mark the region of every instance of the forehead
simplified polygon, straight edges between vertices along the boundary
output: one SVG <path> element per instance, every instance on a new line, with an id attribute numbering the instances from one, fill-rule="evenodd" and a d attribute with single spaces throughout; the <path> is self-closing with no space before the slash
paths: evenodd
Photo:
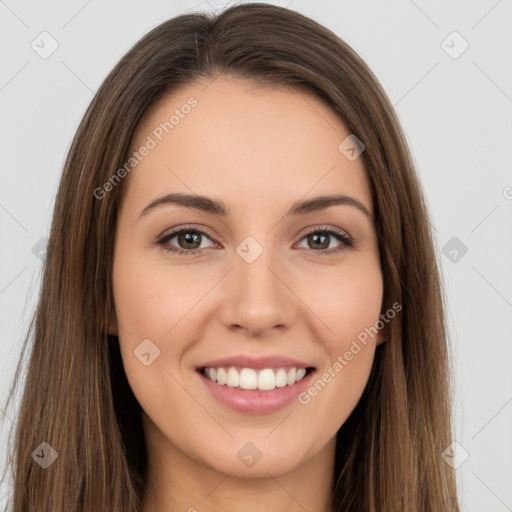
<path id="1" fill-rule="evenodd" d="M 263 208 L 269 200 L 287 202 L 308 195 L 330 194 L 336 192 L 356 196 L 372 212 L 370 189 L 362 158 L 351 161 L 342 154 L 337 146 L 351 134 L 345 124 L 326 104 L 311 94 L 280 87 L 262 87 L 250 82 L 221 77 L 193 84 L 164 97 L 148 111 L 137 128 L 131 146 L 131 151 L 136 151 L 146 144 L 153 147 L 130 174 L 128 196 L 146 201 L 160 194 L 172 191 L 192 192 L 226 198 L 236 197 L 241 205 Z"/>

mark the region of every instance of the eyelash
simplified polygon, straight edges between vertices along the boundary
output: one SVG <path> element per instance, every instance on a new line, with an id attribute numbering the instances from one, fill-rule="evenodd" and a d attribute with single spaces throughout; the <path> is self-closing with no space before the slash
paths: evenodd
<path id="1" fill-rule="evenodd" d="M 356 245 L 357 241 L 352 238 L 340 230 L 333 228 L 321 228 L 317 227 L 307 232 L 302 236 L 301 240 L 312 234 L 326 234 L 332 236 L 341 242 L 337 248 L 321 250 L 307 249 L 315 256 L 323 257 L 333 255 L 352 248 Z M 184 227 L 167 234 L 159 238 L 155 243 L 166 251 L 177 255 L 192 256 L 196 256 L 202 254 L 205 249 L 207 250 L 212 248 L 194 249 L 188 249 L 190 250 L 171 248 L 166 245 L 174 236 L 184 233 L 197 233 L 210 239 L 213 238 L 203 230 L 192 227 Z"/>

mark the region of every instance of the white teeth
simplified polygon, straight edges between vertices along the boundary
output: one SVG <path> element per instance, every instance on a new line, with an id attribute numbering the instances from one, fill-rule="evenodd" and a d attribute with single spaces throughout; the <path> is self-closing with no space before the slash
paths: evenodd
<path id="1" fill-rule="evenodd" d="M 271 390 L 288 385 L 292 385 L 302 380 L 306 374 L 306 368 L 291 368 L 288 370 L 284 368 L 280 368 L 276 370 L 269 368 L 260 370 L 259 372 L 251 368 L 244 368 L 239 372 L 236 368 L 232 367 L 227 369 L 221 367 L 217 368 L 205 368 L 204 374 L 209 379 L 221 385 L 226 385 L 233 388 L 239 387 L 245 390 L 253 390 L 258 389 L 264 391 Z"/>
<path id="2" fill-rule="evenodd" d="M 276 372 L 275 377 L 275 386 L 278 387 L 283 387 L 287 385 L 287 372 L 282 368 Z"/>
<path id="3" fill-rule="evenodd" d="M 230 387 L 238 387 L 239 385 L 240 379 L 239 372 L 234 368 L 230 368 L 227 373 L 227 376 L 226 385 Z"/>
<path id="4" fill-rule="evenodd" d="M 248 390 L 252 390 L 257 389 L 258 385 L 258 378 L 257 374 L 255 370 L 250 368 L 243 368 L 240 373 L 240 384 L 239 384 L 242 389 Z M 210 379 L 214 381 L 214 379 Z"/>
<path id="5" fill-rule="evenodd" d="M 218 368 L 217 371 L 217 381 L 220 385 L 224 385 L 226 384 L 227 376 L 225 371 L 224 368 Z M 211 372 L 210 374 L 210 379 L 212 379 L 213 380 L 211 376 Z"/>
<path id="6" fill-rule="evenodd" d="M 263 390 L 271 390 L 275 388 L 275 375 L 273 369 L 264 369 L 259 372 L 258 378 L 258 389 Z"/>
<path id="7" fill-rule="evenodd" d="M 301 368 L 297 370 L 296 375 L 296 379 L 295 377 L 296 382 L 299 382 L 305 376 L 306 372 L 307 371 L 303 368 Z"/>

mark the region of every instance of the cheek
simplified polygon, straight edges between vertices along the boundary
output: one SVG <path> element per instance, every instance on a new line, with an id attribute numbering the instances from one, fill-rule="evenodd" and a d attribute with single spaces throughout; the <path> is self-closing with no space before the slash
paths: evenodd
<path id="1" fill-rule="evenodd" d="M 133 339 L 153 338 L 162 340 L 179 322 L 180 330 L 186 325 L 187 313 L 198 300 L 205 285 L 193 276 L 191 272 L 180 270 L 178 266 L 164 268 L 160 265 L 152 264 L 144 261 L 143 257 L 127 256 L 116 260 L 114 268 L 114 293 L 117 317 L 119 322 Z"/>
<path id="2" fill-rule="evenodd" d="M 114 267 L 113 283 L 116 311 L 118 322 L 121 354 L 126 375 L 130 385 L 138 401 L 149 417 L 158 418 L 166 424 L 172 424 L 176 410 L 187 411 L 194 408 L 194 403 L 175 379 L 181 380 L 177 366 L 180 360 L 177 356 L 182 349 L 179 340 L 183 339 L 183 347 L 190 338 L 186 333 L 189 325 L 187 314 L 191 307 L 198 299 L 198 293 L 177 266 L 170 270 L 144 260 L 143 255 L 126 252 L 115 260 Z M 172 346 L 165 342 L 170 339 L 174 340 Z M 173 337 L 179 330 L 180 336 Z M 194 410 L 194 414 L 199 414 L 199 410 Z"/>
<path id="3" fill-rule="evenodd" d="M 202 296 L 214 285 L 218 278 L 205 272 L 201 274 L 190 266 L 185 269 L 177 265 L 167 265 L 157 264 L 135 251 L 131 254 L 127 252 L 115 260 L 113 282 L 121 354 L 126 375 L 139 402 L 144 408 L 160 403 L 168 403 L 169 396 L 173 395 L 173 410 L 187 410 L 190 406 L 188 394 L 183 396 L 184 402 L 179 402 L 183 392 L 174 377 L 181 381 L 187 374 L 183 372 L 183 355 L 193 344 L 204 317 Z"/>
<path id="4" fill-rule="evenodd" d="M 379 319 L 382 306 L 383 290 L 383 281 L 379 264 L 370 260 L 361 260 L 361 264 L 341 268 L 336 272 L 331 271 L 328 279 L 318 274 L 313 282 L 311 277 L 302 279 L 304 286 L 301 292 L 303 296 L 307 295 L 306 303 L 313 305 L 313 310 L 321 320 L 326 329 L 321 339 L 325 349 L 334 358 L 348 350 L 352 341 L 358 338 L 366 338 L 369 343 L 377 336 L 373 328 Z M 322 283 L 322 286 L 311 287 L 311 282 Z"/>
<path id="5" fill-rule="evenodd" d="M 319 314 L 328 329 L 324 330 L 321 339 L 323 347 L 328 356 L 325 366 L 319 370 L 317 377 L 305 394 L 302 404 L 309 404 L 314 412 L 317 407 L 337 412 L 331 416 L 335 426 L 344 422 L 359 400 L 367 383 L 373 363 L 378 331 L 377 325 L 382 305 L 383 283 L 379 265 L 365 265 L 363 270 L 342 271 L 336 278 L 329 283 L 329 293 L 310 295 L 310 303 L 317 304 Z"/>
<path id="6" fill-rule="evenodd" d="M 377 280 L 367 286 L 363 283 L 355 283 L 351 285 L 347 285 L 333 297 L 326 309 L 331 328 L 334 334 L 326 339 L 327 347 L 329 353 L 338 355 L 348 349 L 353 340 L 360 339 L 370 342 L 376 338 L 375 326 L 378 320 L 382 305 L 382 288 Z"/>

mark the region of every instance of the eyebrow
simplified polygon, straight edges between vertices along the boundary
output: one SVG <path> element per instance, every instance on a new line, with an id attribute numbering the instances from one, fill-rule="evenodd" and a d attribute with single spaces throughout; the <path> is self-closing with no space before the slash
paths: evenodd
<path id="1" fill-rule="evenodd" d="M 214 199 L 200 195 L 177 193 L 171 193 L 154 200 L 145 207 L 139 214 L 139 218 L 164 205 L 173 204 L 225 217 L 229 215 L 230 209 L 223 201 Z M 313 212 L 324 210 L 332 206 L 339 205 L 345 205 L 354 207 L 371 219 L 373 218 L 365 205 L 353 197 L 341 194 L 334 195 L 322 195 L 310 199 L 295 202 L 284 216 L 304 215 Z"/>

